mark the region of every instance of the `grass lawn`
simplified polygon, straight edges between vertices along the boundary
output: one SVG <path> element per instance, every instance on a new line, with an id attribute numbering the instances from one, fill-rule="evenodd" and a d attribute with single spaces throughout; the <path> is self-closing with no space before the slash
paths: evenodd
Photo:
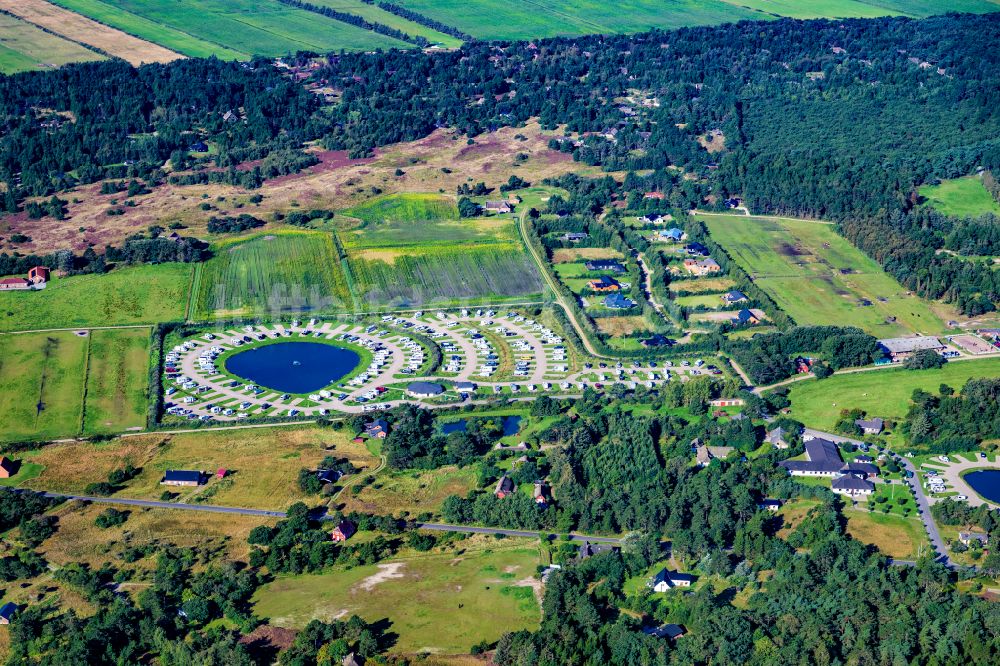
<path id="1" fill-rule="evenodd" d="M 635 316 L 607 317 L 601 317 L 594 320 L 599 331 L 614 336 L 623 336 L 631 334 L 635 332 L 647 332 L 652 330 L 649 322 L 641 315 Z"/>
<path id="2" fill-rule="evenodd" d="M 353 480 L 347 480 L 348 491 L 341 495 L 340 500 L 345 503 L 345 510 L 397 515 L 401 512 L 416 515 L 426 512 L 437 513 L 444 499 L 450 495 L 464 496 L 477 485 L 477 468 L 473 466 L 462 468 L 447 466 L 429 471 L 387 471 L 380 474 L 374 484 L 366 485 L 357 496 L 353 495 L 350 490 Z"/>
<path id="3" fill-rule="evenodd" d="M 919 556 L 928 552 L 929 544 L 921 521 L 916 517 L 904 518 L 893 514 L 885 515 L 878 511 L 870 513 L 866 510 L 848 509 L 843 510 L 848 521 L 847 532 L 857 540 L 874 546 L 887 556 L 900 559 L 915 559 Z"/>
<path id="4" fill-rule="evenodd" d="M 119 268 L 108 273 L 53 278 L 42 291 L 0 292 L 0 332 L 5 331 L 153 323 L 183 319 L 192 268 L 189 264 L 170 263 Z"/>
<path id="5" fill-rule="evenodd" d="M 16 441 L 24 439 L 48 439 L 75 435 L 80 431 L 88 339 L 69 332 L 52 333 L 5 335 L 0 336 L 0 441 Z"/>
<path id="6" fill-rule="evenodd" d="M 301 311 L 323 312 L 342 309 L 351 302 L 346 279 L 341 269 L 333 239 L 329 233 L 292 230 L 284 230 L 222 241 L 213 246 L 215 256 L 197 267 L 194 290 L 195 317 L 230 317 Z"/>
<path id="7" fill-rule="evenodd" d="M 940 384 L 945 383 L 958 390 L 972 377 L 1000 377 L 1000 358 L 991 358 L 968 361 L 950 362 L 940 369 L 922 370 L 909 370 L 895 368 L 837 375 L 821 381 L 809 379 L 790 385 L 789 397 L 792 403 L 790 416 L 813 428 L 830 431 L 836 423 L 842 409 L 862 408 L 870 415 L 902 420 L 908 410 L 910 395 L 917 388 L 936 393 Z M 902 438 L 894 433 L 886 438 L 894 444 L 902 444 Z"/>
<path id="8" fill-rule="evenodd" d="M 84 422 L 84 432 L 89 433 L 119 432 L 131 428 L 139 428 L 145 425 L 148 404 L 147 400 L 150 330 L 143 328 L 131 329 L 108 329 L 91 331 L 90 350 L 88 364 Z"/>
<path id="9" fill-rule="evenodd" d="M 344 432 L 318 427 L 276 427 L 235 431 L 197 432 L 173 435 L 149 435 L 121 438 L 105 443 L 74 444 L 72 449 L 59 445 L 42 449 L 31 461 L 45 466 L 45 471 L 36 479 L 29 480 L 26 486 L 64 492 L 80 492 L 88 483 L 105 480 L 108 473 L 129 463 L 142 468 L 142 472 L 119 492 L 119 496 L 157 500 L 164 490 L 158 483 L 166 469 L 198 469 L 213 473 L 220 468 L 229 469 L 230 476 L 221 481 L 214 479 L 206 486 L 198 489 L 170 489 L 181 494 L 178 500 L 263 509 L 282 509 L 297 501 L 316 499 L 305 496 L 298 488 L 297 479 L 300 468 L 313 468 L 327 455 L 349 459 L 358 469 L 371 470 L 379 463 L 362 444 L 353 444 Z M 348 483 L 359 477 L 347 476 Z"/>
<path id="10" fill-rule="evenodd" d="M 702 295 L 697 295 L 681 296 L 674 299 L 677 304 L 683 307 L 705 307 L 713 309 L 721 309 L 731 307 L 723 302 L 720 294 L 704 294 Z"/>
<path id="11" fill-rule="evenodd" d="M 709 292 L 719 292 L 714 294 L 714 297 L 721 299 L 720 293 L 731 289 L 735 287 L 735 283 L 732 279 L 723 277 L 675 280 L 671 282 L 669 286 L 670 291 L 675 292 L 690 292 L 694 293 Z"/>
<path id="12" fill-rule="evenodd" d="M 1000 204 L 992 196 L 976 175 L 941 181 L 939 185 L 925 185 L 920 187 L 918 191 L 919 196 L 925 198 L 927 204 L 945 214 L 960 217 L 975 217 L 988 212 L 1000 216 Z"/>
<path id="13" fill-rule="evenodd" d="M 880 338 L 914 332 L 936 333 L 944 331 L 944 324 L 929 302 L 915 296 L 907 296 L 905 290 L 875 262 L 836 233 L 832 225 L 802 220 L 727 215 L 702 217 L 712 235 L 748 274 L 799 324 L 855 325 Z"/>
<path id="14" fill-rule="evenodd" d="M 281 577 L 256 592 L 254 612 L 277 626 L 300 628 L 316 617 L 326 621 L 355 613 L 370 622 L 388 619 L 389 631 L 399 636 L 391 651 L 398 653 L 425 652 L 447 654 L 467 653 L 472 645 L 484 640 L 495 642 L 504 632 L 538 628 L 540 611 L 533 587 L 535 570 L 540 561 L 538 549 L 525 540 L 492 540 L 480 539 L 459 552 L 430 554 L 344 570 L 335 569 L 323 574 Z"/>

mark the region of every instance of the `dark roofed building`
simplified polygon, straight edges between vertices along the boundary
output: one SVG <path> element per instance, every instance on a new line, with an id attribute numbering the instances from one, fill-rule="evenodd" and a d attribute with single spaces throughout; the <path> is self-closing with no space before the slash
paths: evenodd
<path id="1" fill-rule="evenodd" d="M 606 297 L 603 302 L 605 307 L 613 309 L 628 309 L 636 306 L 635 302 L 619 293 L 615 293 Z"/>
<path id="2" fill-rule="evenodd" d="M 13 603 L 9 602 L 0 607 L 0 625 L 8 625 L 11 621 L 18 610 L 18 606 Z"/>
<path id="3" fill-rule="evenodd" d="M 643 630 L 645 634 L 658 638 L 665 638 L 674 640 L 685 635 L 686 631 L 682 625 L 672 624 L 665 624 L 657 627 L 650 627 Z"/>
<path id="4" fill-rule="evenodd" d="M 606 275 L 590 281 L 588 285 L 590 289 L 600 292 L 612 291 L 616 291 L 620 290 L 621 286 L 615 278 Z"/>
<path id="5" fill-rule="evenodd" d="M 370 437 L 382 439 L 386 437 L 389 431 L 389 423 L 384 419 L 380 418 L 374 420 L 365 427 L 365 431 Z"/>
<path id="6" fill-rule="evenodd" d="M 780 499 L 765 498 L 758 504 L 759 508 L 764 509 L 770 511 L 777 511 L 781 508 L 783 503 Z"/>
<path id="7" fill-rule="evenodd" d="M 444 392 L 444 388 L 439 384 L 427 382 L 413 382 L 407 386 L 407 392 L 411 397 L 420 398 L 434 397 L 440 395 Z"/>
<path id="8" fill-rule="evenodd" d="M 612 551 L 616 549 L 615 545 L 602 543 L 593 543 L 586 541 L 580 546 L 577 555 L 577 560 L 580 561 L 587 559 L 593 556 Z"/>
<path id="9" fill-rule="evenodd" d="M 855 424 L 866 434 L 877 435 L 881 433 L 884 427 L 884 420 L 880 418 L 876 417 L 871 419 L 859 419 L 855 420 Z"/>
<path id="10" fill-rule="evenodd" d="M 501 500 L 511 494 L 515 489 L 514 483 L 508 476 L 504 475 L 498 481 L 495 488 L 494 495 Z"/>
<path id="11" fill-rule="evenodd" d="M 331 535 L 332 540 L 338 542 L 347 540 L 357 531 L 354 523 L 348 520 L 343 520 L 332 530 Z"/>
<path id="12" fill-rule="evenodd" d="M 874 492 L 875 487 L 873 483 L 858 476 L 851 474 L 847 474 L 832 481 L 831 486 L 833 492 L 851 496 L 860 496 L 869 495 Z"/>
<path id="13" fill-rule="evenodd" d="M 840 456 L 839 449 L 835 443 L 821 438 L 815 438 L 805 442 L 806 460 L 786 460 L 778 464 L 788 470 L 791 475 L 824 476 L 836 476 L 840 474 L 844 464 Z"/>
<path id="14" fill-rule="evenodd" d="M 161 485 L 180 486 L 199 486 L 205 484 L 205 475 L 202 471 L 188 470 L 166 470 L 160 482 Z"/>
<path id="15" fill-rule="evenodd" d="M 733 290 L 723 295 L 722 300 L 729 304 L 739 303 L 740 302 L 749 300 L 745 294 L 737 290 Z"/>
<path id="16" fill-rule="evenodd" d="M 600 259 L 598 260 L 591 260 L 586 262 L 585 266 L 588 271 L 610 271 L 621 274 L 626 272 L 625 268 L 619 261 L 611 259 Z"/>

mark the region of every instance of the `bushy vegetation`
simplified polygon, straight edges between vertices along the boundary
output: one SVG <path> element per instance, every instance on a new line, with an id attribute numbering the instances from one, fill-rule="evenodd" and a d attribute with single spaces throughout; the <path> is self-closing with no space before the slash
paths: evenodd
<path id="1" fill-rule="evenodd" d="M 912 396 L 912 404 L 902 425 L 902 429 L 912 443 L 936 452 L 968 451 L 978 449 L 978 442 L 995 437 L 1000 430 L 1000 414 L 995 407 L 1000 396 L 1000 378 L 970 379 L 957 394 L 952 387 L 941 384 L 938 395 L 917 389 Z"/>

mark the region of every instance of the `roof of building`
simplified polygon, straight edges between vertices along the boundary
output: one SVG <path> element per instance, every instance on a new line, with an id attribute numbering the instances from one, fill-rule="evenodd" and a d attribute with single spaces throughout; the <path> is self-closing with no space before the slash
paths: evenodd
<path id="1" fill-rule="evenodd" d="M 18 609 L 17 605 L 11 602 L 9 602 L 0 607 L 0 618 L 10 620 L 10 619 Z"/>
<path id="2" fill-rule="evenodd" d="M 835 443 L 821 438 L 815 438 L 805 443 L 806 460 L 785 460 L 778 464 L 791 472 L 795 471 L 825 473 L 833 473 L 841 471 L 844 465 L 839 453 L 839 449 Z"/>
<path id="3" fill-rule="evenodd" d="M 757 319 L 753 312 L 745 308 L 740 310 L 734 318 L 735 323 L 745 323 L 750 322 Z"/>
<path id="4" fill-rule="evenodd" d="M 842 462 L 838 446 L 832 441 L 821 438 L 813 438 L 805 443 L 805 452 L 808 460 L 813 462 L 830 461 Z"/>
<path id="5" fill-rule="evenodd" d="M 848 474 L 835 479 L 830 483 L 833 490 L 845 490 L 866 491 L 870 492 L 874 491 L 875 486 L 871 482 L 856 476 Z"/>
<path id="6" fill-rule="evenodd" d="M 606 276 L 601 276 L 592 281 L 592 283 L 597 283 L 598 287 L 605 287 L 620 286 L 618 281 L 612 277 L 604 275 Z"/>
<path id="7" fill-rule="evenodd" d="M 434 395 L 438 395 L 444 392 L 444 388 L 439 384 L 428 382 L 414 382 L 407 385 L 407 390 L 412 393 L 419 394 Z"/>
<path id="8" fill-rule="evenodd" d="M 648 635 L 660 638 L 664 638 L 675 639 L 683 636 L 686 632 L 683 626 L 675 624 L 665 624 L 657 627 L 650 627 L 642 631 Z"/>
<path id="9" fill-rule="evenodd" d="M 671 342 L 670 340 L 661 334 L 655 334 L 650 337 L 641 341 L 641 344 L 646 347 L 670 346 Z"/>
<path id="10" fill-rule="evenodd" d="M 352 521 L 346 520 L 342 520 L 335 529 L 339 530 L 342 535 L 347 538 L 354 534 L 358 530 Z"/>
<path id="11" fill-rule="evenodd" d="M 367 425 L 367 429 L 372 430 L 388 430 L 389 423 L 385 419 L 381 418 L 377 418 Z"/>
<path id="12" fill-rule="evenodd" d="M 697 265 L 704 268 L 720 268 L 720 265 L 713 258 L 709 257 L 700 261 Z"/>
<path id="13" fill-rule="evenodd" d="M 738 290 L 731 290 L 724 295 L 725 299 L 732 302 L 743 300 L 748 300 L 747 296 Z"/>
<path id="14" fill-rule="evenodd" d="M 679 240 L 683 237 L 685 232 L 677 227 L 665 230 L 662 230 L 659 232 L 662 237 L 673 238 L 671 239 Z"/>
<path id="15" fill-rule="evenodd" d="M 619 261 L 611 259 L 599 259 L 597 260 L 590 260 L 585 263 L 586 270 L 612 270 L 616 272 L 625 272 L 624 266 Z"/>
<path id="16" fill-rule="evenodd" d="M 620 293 L 615 293 L 608 296 L 604 299 L 604 305 L 609 308 L 624 309 L 630 308 L 635 306 L 635 302 L 625 297 Z"/>
<path id="17" fill-rule="evenodd" d="M 921 336 L 919 337 L 893 338 L 878 340 L 884 350 L 890 353 L 908 353 L 923 350 L 936 350 L 945 347 L 936 337 L 930 336 Z"/>
<path id="18" fill-rule="evenodd" d="M 851 474 L 869 476 L 877 476 L 879 472 L 878 467 L 870 463 L 854 461 L 846 464 L 842 467 L 840 471 L 846 474 Z"/>
<path id="19" fill-rule="evenodd" d="M 193 470 L 166 470 L 163 477 L 163 481 L 188 482 L 201 483 L 204 475 L 201 471 Z"/>
<path id="20" fill-rule="evenodd" d="M 16 465 L 14 461 L 4 456 L 0 456 L 0 467 L 9 472 L 12 472 Z"/>
<path id="21" fill-rule="evenodd" d="M 760 503 L 760 507 L 781 507 L 783 503 L 781 499 L 768 498 L 764 498 Z"/>
<path id="22" fill-rule="evenodd" d="M 476 389 L 476 384 L 472 382 L 466 381 L 457 381 L 454 385 L 457 390 L 464 391 L 470 391 Z"/>
<path id="23" fill-rule="evenodd" d="M 0 284 L 21 285 L 25 285 L 29 284 L 28 280 L 24 278 L 16 277 L 11 278 L 5 278 L 0 280 Z"/>
<path id="24" fill-rule="evenodd" d="M 506 492 L 504 493 L 510 492 L 514 489 L 514 485 L 512 480 L 508 476 L 504 475 L 499 479 L 495 488 L 495 493 Z"/>
<path id="25" fill-rule="evenodd" d="M 765 439 L 768 443 L 775 444 L 779 443 L 784 441 L 784 432 L 782 427 L 777 427 L 767 432 Z"/>
<path id="26" fill-rule="evenodd" d="M 988 543 L 988 535 L 984 533 L 978 532 L 959 532 L 959 539 L 962 541 L 966 541 L 977 540 L 984 544 Z"/>
<path id="27" fill-rule="evenodd" d="M 686 245 L 684 249 L 690 253 L 694 253 L 698 254 L 707 255 L 709 252 L 708 248 L 700 242 L 692 242 Z"/>
<path id="28" fill-rule="evenodd" d="M 871 429 L 880 431 L 884 426 L 884 419 L 877 417 L 870 419 L 859 419 L 855 420 L 855 424 L 859 427 L 866 430 Z"/>
<path id="29" fill-rule="evenodd" d="M 580 546 L 577 556 L 577 560 L 583 560 L 596 555 L 615 550 L 615 546 L 610 544 L 598 543 L 593 543 L 586 541 Z"/>

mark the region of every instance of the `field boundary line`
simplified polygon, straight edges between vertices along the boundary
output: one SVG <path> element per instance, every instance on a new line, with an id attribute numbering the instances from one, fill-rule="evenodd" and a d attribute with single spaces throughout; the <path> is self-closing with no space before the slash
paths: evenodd
<path id="1" fill-rule="evenodd" d="M 88 330 L 87 332 L 86 351 L 83 372 L 80 425 L 77 433 L 81 435 L 85 432 L 87 406 L 86 402 L 89 389 L 89 374 L 92 349 L 92 341 L 93 337 L 92 332 Z"/>
<path id="2" fill-rule="evenodd" d="M 755 218 L 779 221 L 785 221 L 800 222 L 830 226 L 836 226 L 836 222 L 806 218 L 801 218 L 760 214 L 741 214 L 728 212 L 724 213 L 703 211 L 695 209 L 691 214 L 695 216 L 701 215 L 704 216 L 729 217 Z"/>
<path id="3" fill-rule="evenodd" d="M 27 19 L 12 13 L 5 9 L 0 8 L 0 13 L 11 17 L 34 27 L 50 35 L 78 45 L 86 50 L 111 59 L 119 59 L 118 57 L 111 54 L 96 46 L 90 45 L 54 31 L 44 26 L 35 23 Z"/>
<path id="4" fill-rule="evenodd" d="M 0 335 L 16 335 L 37 333 L 60 332 L 71 331 L 69 332 L 83 331 L 123 329 L 146 328 L 152 328 L 158 324 L 154 323 L 143 323 L 141 324 L 128 324 L 100 326 L 88 326 L 36 329 L 30 329 L 0 332 Z"/>
<path id="5" fill-rule="evenodd" d="M 202 267 L 205 262 L 198 262 L 193 265 L 191 275 L 189 281 L 188 295 L 185 307 L 184 319 L 187 323 L 191 321 L 191 315 L 193 306 L 196 299 L 196 295 L 200 290 L 200 286 Z"/>

